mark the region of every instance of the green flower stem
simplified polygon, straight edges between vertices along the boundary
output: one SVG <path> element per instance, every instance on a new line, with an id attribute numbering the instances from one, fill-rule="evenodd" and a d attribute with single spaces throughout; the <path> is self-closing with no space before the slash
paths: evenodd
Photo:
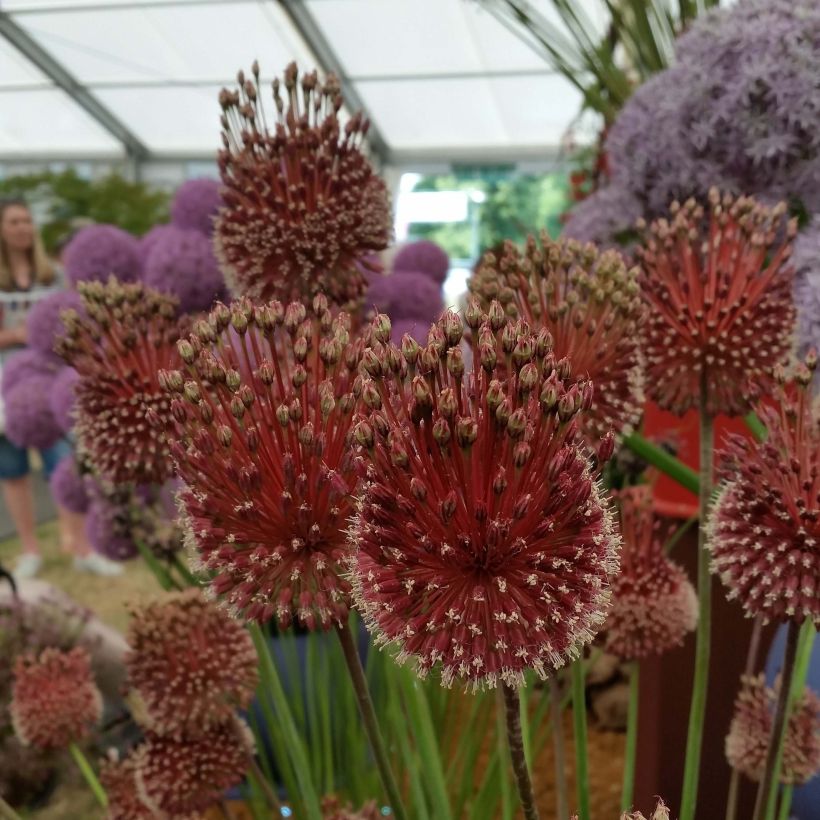
<path id="1" fill-rule="evenodd" d="M 74 760 L 84 777 L 95 798 L 101 807 L 106 808 L 108 804 L 107 796 L 102 786 L 93 769 L 81 749 L 75 743 L 71 743 L 69 747 L 70 752 Z"/>
<path id="2" fill-rule="evenodd" d="M 364 729 L 370 744 L 387 798 L 394 816 L 399 820 L 406 820 L 407 816 L 400 791 L 391 765 L 380 729 L 364 672 L 353 636 L 347 624 L 337 624 L 336 629 L 356 696 Z"/>
<path id="3" fill-rule="evenodd" d="M 631 810 L 633 800 L 638 730 L 639 696 L 639 686 L 640 666 L 637 661 L 632 661 L 630 665 L 629 678 L 629 700 L 628 707 L 624 773 L 621 804 L 621 812 L 627 812 Z"/>
<path id="4" fill-rule="evenodd" d="M 699 478 L 697 473 L 678 459 L 637 433 L 633 433 L 623 439 L 624 444 L 631 449 L 634 453 L 690 491 L 697 494 L 699 490 Z"/>
<path id="5" fill-rule="evenodd" d="M 707 391 L 704 377 L 701 384 L 700 407 L 700 460 L 698 558 L 698 619 L 696 640 L 694 681 L 690 709 L 680 815 L 680 820 L 694 820 L 698 794 L 699 772 L 704 728 L 710 657 L 711 627 L 711 591 L 710 558 L 705 546 L 707 521 L 712 484 L 714 431 L 713 418 L 707 408 Z"/>
<path id="6" fill-rule="evenodd" d="M 3 820 L 21 820 L 20 816 L 15 811 L 0 795 L 0 817 Z"/>
<path id="7" fill-rule="evenodd" d="M 761 442 L 766 440 L 768 433 L 767 429 L 754 412 L 750 412 L 744 417 L 744 421 L 757 440 Z"/>
<path id="8" fill-rule="evenodd" d="M 793 785 L 785 785 L 782 790 L 780 810 L 778 814 L 778 820 L 789 820 L 793 793 Z"/>
<path id="9" fill-rule="evenodd" d="M 530 775 L 526 760 L 521 730 L 521 703 L 518 689 L 502 683 L 502 687 L 506 725 L 506 732 L 512 766 L 515 775 L 518 792 L 525 820 L 539 820 L 539 814 L 536 803 Z"/>
<path id="10" fill-rule="evenodd" d="M 583 662 L 580 658 L 571 664 L 572 693 L 576 770 L 576 788 L 578 808 L 578 820 L 590 820 L 589 786 L 588 769 L 587 736 L 586 701 L 585 692 L 585 676 Z"/>
<path id="11" fill-rule="evenodd" d="M 570 817 L 566 777 L 566 761 L 564 743 L 561 694 L 555 674 L 551 674 L 549 678 L 549 686 L 551 703 L 550 714 L 552 727 L 555 767 L 556 809 L 558 818 L 566 818 Z"/>

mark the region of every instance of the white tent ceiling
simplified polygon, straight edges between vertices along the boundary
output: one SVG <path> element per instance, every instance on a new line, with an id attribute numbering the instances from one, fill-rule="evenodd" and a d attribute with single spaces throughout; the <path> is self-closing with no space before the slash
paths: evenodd
<path id="1" fill-rule="evenodd" d="M 268 79 L 294 58 L 302 68 L 318 67 L 339 72 L 348 102 L 365 108 L 374 126 L 373 146 L 385 162 L 396 165 L 422 160 L 498 162 L 551 156 L 580 107 L 580 96 L 568 81 L 550 71 L 543 58 L 473 0 L 116 0 L 0 0 L 0 159 L 92 157 L 109 158 L 129 152 L 139 158 L 210 158 L 219 143 L 217 91 L 257 57 Z M 598 25 L 603 23 L 602 1 L 583 0 Z M 533 0 L 533 5 L 549 15 L 550 0 Z"/>

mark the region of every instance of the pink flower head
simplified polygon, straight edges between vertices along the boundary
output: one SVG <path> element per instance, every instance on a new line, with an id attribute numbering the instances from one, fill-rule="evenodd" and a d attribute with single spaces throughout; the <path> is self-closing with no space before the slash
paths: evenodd
<path id="1" fill-rule="evenodd" d="M 276 616 L 281 627 L 287 627 L 295 615 L 306 628 L 328 627 L 347 618 L 349 585 L 339 572 L 347 549 L 345 530 L 353 505 L 351 494 L 357 482 L 349 441 L 357 388 L 357 371 L 363 343 L 350 340 L 348 315 L 332 316 L 326 299 L 320 294 L 309 309 L 299 302 L 285 308 L 278 301 L 254 308 L 247 299 L 215 307 L 208 320 L 199 323 L 189 341 L 180 342 L 180 352 L 189 370 L 163 373 L 163 380 L 172 397 L 171 410 L 176 423 L 173 451 L 179 474 L 187 485 L 180 498 L 189 531 L 188 540 L 213 578 L 210 588 L 247 619 L 263 623 Z"/>
<path id="2" fill-rule="evenodd" d="M 84 648 L 76 647 L 67 652 L 48 647 L 37 656 L 29 655 L 17 658 L 14 671 L 15 678 L 10 709 L 15 733 L 22 743 L 45 750 L 66 749 L 71 743 L 83 740 L 100 720 L 102 712 L 102 698 L 93 678 L 88 652 Z"/>
<path id="3" fill-rule="evenodd" d="M 633 660 L 662 653 L 681 644 L 686 634 L 695 628 L 697 621 L 697 595 L 683 568 L 666 558 L 653 526 L 652 489 L 648 484 L 623 489 L 619 494 L 623 545 L 620 573 L 612 580 L 612 605 L 606 625 L 606 650 L 624 660 Z"/>
<path id="4" fill-rule="evenodd" d="M 812 353 L 807 360 L 809 366 L 798 365 L 793 383 L 786 383 L 782 369 L 777 374 L 782 383 L 778 389 L 779 408 L 761 407 L 758 412 L 768 431 L 768 439 L 760 444 L 738 436 L 731 437 L 723 453 L 725 482 L 710 514 L 708 546 L 712 555 L 712 567 L 727 588 L 729 599 L 737 598 L 749 616 L 763 615 L 765 619 L 820 622 L 820 420 L 812 403 L 810 383 L 817 356 Z"/>
<path id="5" fill-rule="evenodd" d="M 796 230 L 796 223 L 785 224 L 785 205 L 768 208 L 749 197 L 734 198 L 711 189 L 708 216 L 694 200 L 672 205 L 670 218 L 657 220 L 646 231 L 640 255 L 643 264 L 642 291 L 649 310 L 643 341 L 647 359 L 646 381 L 652 397 L 661 407 L 680 415 L 698 404 L 703 381 L 710 413 L 740 415 L 749 411 L 754 401 L 771 390 L 773 369 L 790 351 L 795 314 L 792 298 L 792 269 L 786 264 L 790 254 L 789 240 Z"/>
<path id="6" fill-rule="evenodd" d="M 764 773 L 768 748 L 771 737 L 773 717 L 780 681 L 776 681 L 774 689 L 767 687 L 763 675 L 742 677 L 740 690 L 735 701 L 735 709 L 725 744 L 726 756 L 729 764 L 755 782 L 759 782 Z M 783 759 L 780 782 L 784 784 L 803 784 L 820 772 L 820 698 L 807 688 L 795 705 L 790 717 L 783 748 Z"/>
<path id="7" fill-rule="evenodd" d="M 168 595 L 134 612 L 128 634 L 129 651 L 125 662 L 130 684 L 136 692 L 142 715 L 141 723 L 157 734 L 189 737 L 198 736 L 225 721 L 238 709 L 247 707 L 253 696 L 258 679 L 256 654 L 250 636 L 242 626 L 214 604 L 206 601 L 196 589 Z"/>
<path id="8" fill-rule="evenodd" d="M 308 301 L 318 293 L 324 293 L 333 304 L 342 305 L 359 301 L 368 286 L 362 271 L 355 263 L 366 254 L 386 248 L 391 236 L 391 216 L 386 188 L 360 149 L 369 125 L 361 113 L 354 114 L 342 130 L 337 115 L 343 104 L 339 81 L 331 74 L 322 86 L 314 72 L 299 78 L 295 62 L 285 69 L 284 83 L 274 79 L 273 92 L 277 112 L 268 124 L 260 96 L 258 65 L 254 64 L 251 79 L 238 74 L 238 91 L 221 91 L 223 146 L 219 158 L 224 203 L 216 222 L 215 238 L 218 251 L 232 273 L 236 291 L 256 300 Z"/>
<path id="9" fill-rule="evenodd" d="M 596 386 L 592 409 L 581 418 L 582 430 L 592 443 L 612 429 L 616 434 L 628 433 L 639 420 L 643 405 L 643 362 L 639 345 L 639 327 L 643 314 L 638 285 L 638 269 L 629 269 L 616 251 L 598 252 L 595 246 L 570 240 L 553 241 L 543 232 L 539 242 L 531 235 L 522 252 L 512 242 L 506 242 L 500 255 L 486 254 L 470 284 L 471 289 L 486 303 L 495 298 L 500 302 L 509 316 L 523 318 L 536 329 L 545 328 L 550 334 L 556 358 L 568 357 L 575 373 L 589 377 Z"/>
<path id="10" fill-rule="evenodd" d="M 81 375 L 76 387 L 76 429 L 82 454 L 102 477 L 114 483 L 162 483 L 170 474 L 170 457 L 159 423 L 168 417 L 170 402 L 158 384 L 158 370 L 178 365 L 176 345 L 179 331 L 175 318 L 175 300 L 139 284 L 122 284 L 111 278 L 107 284 L 88 282 L 78 285 L 88 315 L 82 318 L 69 312 L 64 315 L 68 333 L 58 341 L 58 352 Z"/>
<path id="11" fill-rule="evenodd" d="M 114 757 L 106 760 L 101 766 L 99 778 L 108 799 L 108 806 L 106 820 L 155 820 L 156 815 L 139 797 L 136 786 L 136 773 L 134 756 L 130 755 L 121 760 Z"/>
<path id="12" fill-rule="evenodd" d="M 398 644 L 401 660 L 414 657 L 419 675 L 440 664 L 444 686 L 459 678 L 471 686 L 520 685 L 528 667 L 541 675 L 575 657 L 606 617 L 609 577 L 617 568 L 618 538 L 611 515 L 591 468 L 591 454 L 577 432 L 579 414 L 593 403 L 591 382 L 571 379 L 568 360 L 555 361 L 547 329 L 535 332 L 524 320 L 511 320 L 497 301 L 483 314 L 474 299 L 466 314 L 473 325 L 473 366 L 465 371 L 461 350 L 462 320 L 450 311 L 431 329 L 424 348 L 405 335 L 400 350 L 390 342 L 387 317 L 376 318 L 372 345 L 361 362 L 370 379 L 362 388 L 362 401 L 369 412 L 355 427 L 356 440 L 369 454 L 368 482 L 350 533 L 358 549 L 352 561 L 357 605 L 380 644 Z M 600 458 L 609 458 L 613 443 L 610 436 L 602 444 Z"/>

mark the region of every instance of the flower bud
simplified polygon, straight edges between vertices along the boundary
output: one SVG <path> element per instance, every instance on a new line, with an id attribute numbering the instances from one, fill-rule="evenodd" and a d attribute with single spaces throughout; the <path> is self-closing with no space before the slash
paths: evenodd
<path id="1" fill-rule="evenodd" d="M 262 384 L 268 386 L 272 385 L 275 377 L 274 371 L 272 365 L 269 361 L 263 361 L 258 368 L 257 374 Z"/>
<path id="2" fill-rule="evenodd" d="M 509 398 L 505 398 L 497 407 L 495 413 L 495 417 L 498 424 L 503 427 L 507 427 L 506 426 L 512 413 L 512 404 Z"/>
<path id="3" fill-rule="evenodd" d="M 432 410 L 433 404 L 432 394 L 426 380 L 420 376 L 415 376 L 412 382 L 412 392 L 417 405 L 422 411 Z"/>
<path id="4" fill-rule="evenodd" d="M 283 428 L 287 427 L 289 423 L 290 417 L 288 407 L 284 404 L 280 404 L 276 410 L 276 416 L 279 423 Z"/>
<path id="5" fill-rule="evenodd" d="M 233 434 L 231 428 L 226 425 L 220 425 L 217 429 L 217 439 L 224 449 L 230 448 L 232 441 Z"/>
<path id="6" fill-rule="evenodd" d="M 382 400 L 378 390 L 372 381 L 367 381 L 362 390 L 362 400 L 367 407 L 372 410 L 380 410 L 382 406 Z"/>
<path id="7" fill-rule="evenodd" d="M 448 387 L 443 389 L 439 397 L 438 406 L 439 413 L 445 418 L 450 419 L 454 417 L 457 409 L 457 399 L 454 390 Z"/>
<path id="8" fill-rule="evenodd" d="M 489 373 L 493 371 L 497 364 L 497 355 L 494 340 L 492 343 L 486 342 L 481 342 L 479 346 L 479 357 L 481 366 Z"/>
<path id="9" fill-rule="evenodd" d="M 373 320 L 371 326 L 374 338 L 379 342 L 386 345 L 390 340 L 391 329 L 392 327 L 390 319 L 386 314 L 380 313 Z"/>
<path id="10" fill-rule="evenodd" d="M 190 365 L 194 363 L 196 356 L 193 346 L 190 341 L 186 339 L 178 340 L 177 347 L 178 351 L 181 358 L 184 363 Z"/>
<path id="11" fill-rule="evenodd" d="M 354 430 L 354 438 L 359 445 L 368 449 L 372 449 L 375 444 L 375 435 L 372 427 L 367 421 L 361 420 L 356 426 Z"/>
<path id="12" fill-rule="evenodd" d="M 468 300 L 466 308 L 464 312 L 464 318 L 467 325 L 469 327 L 474 331 L 480 326 L 484 317 L 478 299 L 471 295 Z"/>
<path id="13" fill-rule="evenodd" d="M 532 454 L 532 447 L 526 442 L 520 441 L 516 443 L 513 449 L 513 462 L 515 467 L 520 469 L 528 462 Z"/>
<path id="14" fill-rule="evenodd" d="M 461 351 L 460 347 L 452 347 L 447 352 L 447 370 L 454 378 L 459 379 L 463 378 L 465 370 L 462 351 Z"/>
<path id="15" fill-rule="evenodd" d="M 421 348 L 416 340 L 409 334 L 406 333 L 402 336 L 401 347 L 402 354 L 409 365 L 414 365 L 418 357 Z"/>
<path id="16" fill-rule="evenodd" d="M 308 340 L 303 336 L 301 336 L 295 340 L 293 344 L 293 353 L 295 361 L 303 364 L 307 357 L 308 349 Z"/>
<path id="17" fill-rule="evenodd" d="M 453 310 L 448 310 L 445 314 L 442 320 L 442 327 L 447 344 L 451 347 L 459 345 L 463 336 L 464 330 L 461 318 Z"/>
<path id="18" fill-rule="evenodd" d="M 226 385 L 230 391 L 235 393 L 239 388 L 241 384 L 241 378 L 239 372 L 232 369 L 227 371 L 225 381 Z"/>
<path id="19" fill-rule="evenodd" d="M 382 363 L 380 358 L 373 348 L 368 347 L 364 352 L 362 356 L 361 363 L 363 368 L 372 378 L 377 379 L 382 376 Z"/>
<path id="20" fill-rule="evenodd" d="M 314 430 L 312 422 L 306 422 L 301 428 L 298 433 L 298 438 L 301 444 L 306 447 L 310 447 L 312 445 L 314 438 Z"/>
<path id="21" fill-rule="evenodd" d="M 456 440 L 459 446 L 466 449 L 470 447 L 476 441 L 478 434 L 478 423 L 470 416 L 457 418 L 456 427 Z"/>
<path id="22" fill-rule="evenodd" d="M 497 301 L 493 301 L 490 306 L 488 313 L 488 319 L 491 329 L 496 332 L 506 325 L 507 320 L 502 305 Z"/>
<path id="23" fill-rule="evenodd" d="M 306 368 L 301 363 L 294 366 L 291 380 L 294 388 L 297 389 L 301 388 L 307 380 L 308 376 Z"/>
<path id="24" fill-rule="evenodd" d="M 487 404 L 490 411 L 495 411 L 497 407 L 501 404 L 505 397 L 502 383 L 499 380 L 493 379 L 490 383 L 487 389 L 486 398 Z"/>
<path id="25" fill-rule="evenodd" d="M 523 408 L 519 408 L 511 414 L 507 423 L 507 432 L 510 437 L 514 439 L 520 438 L 526 430 L 527 420 L 526 412 Z"/>
<path id="26" fill-rule="evenodd" d="M 445 448 L 449 442 L 451 437 L 451 431 L 447 420 L 443 418 L 440 418 L 434 423 L 432 433 L 435 440 L 441 448 Z"/>
<path id="27" fill-rule="evenodd" d="M 518 377 L 518 384 L 520 392 L 525 395 L 529 394 L 535 387 L 538 383 L 539 379 L 539 374 L 537 366 L 531 362 L 522 367 Z"/>
<path id="28" fill-rule="evenodd" d="M 190 380 L 185 382 L 184 387 L 184 396 L 193 404 L 197 404 L 201 398 L 200 388 L 197 382 Z"/>

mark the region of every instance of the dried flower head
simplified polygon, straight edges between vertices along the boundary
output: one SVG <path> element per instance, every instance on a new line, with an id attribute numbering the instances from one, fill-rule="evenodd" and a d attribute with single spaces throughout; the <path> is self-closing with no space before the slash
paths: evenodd
<path id="1" fill-rule="evenodd" d="M 175 300 L 138 284 L 121 284 L 112 278 L 104 285 L 98 282 L 81 283 L 79 288 L 88 316 L 64 314 L 67 332 L 57 343 L 58 352 L 81 376 L 76 388 L 76 430 L 82 455 L 103 478 L 117 484 L 132 481 L 138 483 L 162 483 L 170 473 L 170 457 L 160 426 L 169 416 L 170 402 L 158 384 L 158 370 L 179 365 L 176 347 L 179 331 L 175 318 Z"/>
<path id="2" fill-rule="evenodd" d="M 365 278 L 355 263 L 370 252 L 386 248 L 391 236 L 391 216 L 386 188 L 360 149 L 369 125 L 361 113 L 354 114 L 342 130 L 337 115 L 343 103 L 338 79 L 331 74 L 322 85 L 314 72 L 299 78 L 295 62 L 286 67 L 283 84 L 278 78 L 272 83 L 276 112 L 270 131 L 261 98 L 258 67 L 254 65 L 251 79 L 239 72 L 238 89 L 221 91 L 223 146 L 219 158 L 224 204 L 217 218 L 215 236 L 218 252 L 232 273 L 236 291 L 257 300 L 308 301 L 318 293 L 324 293 L 332 303 L 342 305 L 359 300 L 366 288 Z"/>
<path id="3" fill-rule="evenodd" d="M 740 689 L 735 701 L 735 709 L 725 744 L 727 760 L 732 767 L 758 783 L 763 776 L 772 729 L 773 717 L 780 681 L 776 681 L 774 688 L 767 688 L 763 674 L 756 676 L 742 676 Z M 785 735 L 780 783 L 785 784 L 803 784 L 820 772 L 820 698 L 808 688 L 795 704 Z"/>
<path id="4" fill-rule="evenodd" d="M 136 785 L 134 756 L 130 755 L 120 759 L 114 754 L 101 765 L 99 778 L 108 799 L 108 804 L 106 820 L 155 820 L 156 815 L 143 803 L 138 794 Z"/>
<path id="5" fill-rule="evenodd" d="M 710 190 L 708 213 L 692 199 L 681 205 L 673 202 L 670 218 L 655 221 L 645 233 L 643 247 L 639 252 L 643 263 L 642 290 L 650 312 L 644 326 L 644 348 L 647 359 L 647 384 L 652 398 L 662 407 L 680 415 L 698 404 L 703 387 L 706 392 L 708 412 L 738 415 L 749 411 L 753 402 L 772 387 L 772 369 L 786 357 L 791 346 L 795 312 L 791 296 L 792 272 L 787 263 L 791 245 L 783 237 L 793 237 L 797 224 L 790 222 L 785 230 L 785 204 L 769 208 L 748 197 L 733 198 Z"/>
<path id="6" fill-rule="evenodd" d="M 129 651 L 125 661 L 129 682 L 138 696 L 142 724 L 156 734 L 191 737 L 202 735 L 228 719 L 238 709 L 248 707 L 258 682 L 256 654 L 250 637 L 245 629 L 222 609 L 204 599 L 198 590 L 187 590 L 166 596 L 133 612 L 128 634 Z"/>
<path id="7" fill-rule="evenodd" d="M 757 410 L 768 431 L 768 440 L 759 444 L 738 436 L 731 436 L 723 453 L 725 482 L 712 508 L 708 525 L 708 546 L 712 555 L 712 568 L 728 589 L 728 598 L 739 600 L 748 616 L 762 615 L 765 619 L 820 622 L 820 420 L 812 403 L 810 385 L 817 355 L 812 353 L 807 359 L 808 365 L 798 365 L 793 381 L 787 382 L 782 370 L 778 374 L 782 383 L 777 391 L 779 408 L 762 407 Z"/>
<path id="8" fill-rule="evenodd" d="M 285 308 L 278 301 L 254 308 L 248 300 L 217 306 L 179 348 L 188 371 L 163 373 L 162 380 L 172 397 L 171 408 L 176 424 L 172 449 L 179 473 L 188 486 L 179 497 L 189 532 L 188 542 L 214 577 L 210 588 L 247 619 L 265 623 L 275 615 L 281 627 L 287 627 L 294 616 L 307 628 L 326 627 L 347 617 L 349 583 L 340 576 L 341 563 L 347 551 L 345 528 L 352 509 L 351 494 L 357 482 L 349 443 L 362 342 L 350 341 L 348 315 L 331 316 L 327 300 L 320 294 L 309 309 L 297 302 Z"/>
<path id="9" fill-rule="evenodd" d="M 486 304 L 496 298 L 510 317 L 526 319 L 536 331 L 544 327 L 550 334 L 556 358 L 568 357 L 575 373 L 587 376 L 596 385 L 592 408 L 581 419 L 581 429 L 592 443 L 611 429 L 618 435 L 629 432 L 640 417 L 643 404 L 643 363 L 639 345 L 638 331 L 643 311 L 639 293 L 637 268 L 629 270 L 616 251 L 599 252 L 592 244 L 583 245 L 573 240 L 553 242 L 544 231 L 538 243 L 531 235 L 522 251 L 508 241 L 499 255 L 490 253 L 485 256 L 469 286 Z"/>
<path id="10" fill-rule="evenodd" d="M 681 644 L 686 634 L 695 628 L 697 621 L 697 595 L 683 568 L 668 559 L 656 534 L 650 485 L 639 485 L 622 490 L 619 494 L 622 542 L 621 571 L 612 581 L 612 605 L 606 625 L 606 650 L 624 660 L 633 660 L 662 653 Z"/>
<path id="11" fill-rule="evenodd" d="M 577 432 L 577 416 L 592 405 L 592 383 L 571 379 L 568 359 L 555 360 L 547 329 L 534 332 L 525 321 L 509 319 L 498 301 L 484 315 L 474 301 L 466 315 L 473 328 L 473 366 L 466 372 L 461 353 L 462 320 L 450 311 L 431 329 L 424 348 L 406 335 L 400 350 L 389 341 L 389 321 L 381 315 L 374 321 L 373 346 L 364 353 L 362 365 L 371 378 L 362 386 L 362 402 L 369 411 L 357 425 L 354 435 L 369 455 L 368 482 L 350 533 L 358 549 L 352 561 L 357 605 L 378 643 L 399 645 L 401 660 L 414 657 L 419 675 L 440 664 L 445 686 L 458 677 L 473 687 L 506 683 L 519 686 L 528 667 L 542 675 L 577 655 L 605 618 L 609 576 L 616 570 L 619 541 L 610 512 L 590 468 L 590 453 Z M 611 436 L 601 443 L 601 459 L 610 457 L 613 444 Z"/>
<path id="12" fill-rule="evenodd" d="M 663 800 L 658 799 L 658 803 L 649 820 L 670 820 L 670 814 L 668 809 Z M 647 820 L 641 812 L 637 811 L 638 812 L 626 812 L 622 813 L 620 820 Z"/>
<path id="13" fill-rule="evenodd" d="M 48 647 L 37 656 L 28 655 L 17 658 L 14 671 L 15 677 L 10 710 L 15 733 L 22 743 L 46 750 L 67 748 L 71 743 L 84 739 L 101 718 L 102 708 L 101 695 L 93 679 L 88 651 L 81 647 L 76 647 L 68 651 Z"/>
<path id="14" fill-rule="evenodd" d="M 342 803 L 341 799 L 334 795 L 323 797 L 321 805 L 323 820 L 380 820 L 383 816 L 375 800 L 368 801 L 358 810 L 353 809 L 350 803 Z"/>

